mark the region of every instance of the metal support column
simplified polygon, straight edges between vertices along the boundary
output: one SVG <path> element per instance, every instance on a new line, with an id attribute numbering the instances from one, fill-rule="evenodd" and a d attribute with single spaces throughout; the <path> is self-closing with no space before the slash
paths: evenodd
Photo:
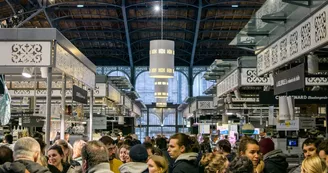
<path id="1" fill-rule="evenodd" d="M 178 122 L 179 118 L 178 120 L 179 116 L 179 114 L 178 109 L 179 108 L 175 107 L 175 130 L 176 128 L 175 132 L 178 133 L 179 131 L 179 122 L 178 124 L 179 120 Z"/>
<path id="2" fill-rule="evenodd" d="M 60 119 L 60 139 L 64 139 L 65 131 L 65 114 L 66 98 L 66 76 L 63 72 L 62 77 L 62 84 L 61 103 L 62 111 Z"/>
<path id="3" fill-rule="evenodd" d="M 222 124 L 228 124 L 228 115 L 224 114 L 222 116 Z"/>
<path id="4" fill-rule="evenodd" d="M 191 67 L 189 67 L 188 74 L 188 95 L 189 97 L 193 97 L 193 68 Z"/>
<path id="5" fill-rule="evenodd" d="M 90 103 L 89 101 L 90 108 L 89 123 L 89 139 L 90 141 L 93 140 L 93 135 L 92 137 L 93 133 L 93 101 L 94 103 L 93 94 L 93 89 L 90 88 Z"/>
<path id="6" fill-rule="evenodd" d="M 328 104 L 326 104 L 326 139 L 328 139 Z"/>
<path id="7" fill-rule="evenodd" d="M 147 125 L 146 132 L 146 136 L 149 136 L 149 107 L 147 107 Z"/>
<path id="8" fill-rule="evenodd" d="M 134 89 L 135 89 L 136 83 L 135 71 L 135 67 L 133 65 L 131 68 L 131 72 L 130 81 Z"/>
<path id="9" fill-rule="evenodd" d="M 47 79 L 47 88 L 46 105 L 46 122 L 45 137 L 45 141 L 48 147 L 50 146 L 50 135 L 51 127 L 50 129 L 51 117 L 51 103 L 52 85 L 52 68 L 50 67 L 48 68 Z"/>

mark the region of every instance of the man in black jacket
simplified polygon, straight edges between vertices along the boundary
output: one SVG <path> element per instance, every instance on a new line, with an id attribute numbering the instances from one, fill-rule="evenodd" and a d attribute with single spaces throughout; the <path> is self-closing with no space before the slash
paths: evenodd
<path id="1" fill-rule="evenodd" d="M 272 140 L 269 138 L 264 138 L 259 142 L 260 148 L 261 153 L 264 155 L 263 158 L 265 165 L 263 172 L 266 173 L 287 173 L 288 163 L 286 160 L 286 155 L 281 151 L 283 150 L 279 149 L 275 150 L 274 144 Z"/>
<path id="2" fill-rule="evenodd" d="M 189 137 L 188 135 L 182 133 L 178 133 L 170 137 L 169 144 L 168 153 L 172 159 L 176 159 L 173 165 L 173 169 L 172 173 L 199 173 L 199 164 L 197 160 L 198 153 L 192 152 L 192 142 Z"/>
<path id="3" fill-rule="evenodd" d="M 6 163 L 0 166 L 0 173 L 24 173 L 28 172 L 33 173 L 51 173 L 47 168 L 42 166 L 39 164 L 40 162 L 39 158 L 41 151 L 39 143 L 34 139 L 30 137 L 25 137 L 20 139 L 15 143 L 14 150 L 14 157 L 15 161 L 11 163 L 9 162 Z"/>

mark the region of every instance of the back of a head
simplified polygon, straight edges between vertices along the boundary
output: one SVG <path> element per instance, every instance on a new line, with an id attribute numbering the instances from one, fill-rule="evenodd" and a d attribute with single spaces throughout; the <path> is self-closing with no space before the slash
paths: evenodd
<path id="1" fill-rule="evenodd" d="M 42 154 L 43 152 L 43 155 L 45 150 L 46 144 L 42 139 L 43 138 L 34 137 L 35 140 L 39 143 Z"/>
<path id="2" fill-rule="evenodd" d="M 39 143 L 34 139 L 30 137 L 24 137 L 19 139 L 18 139 L 14 146 L 14 159 L 16 160 L 22 158 L 28 158 L 33 159 L 35 152 L 39 152 L 40 153 L 41 151 Z"/>
<path id="3" fill-rule="evenodd" d="M 106 145 L 110 145 L 114 144 L 114 141 L 111 137 L 107 136 L 103 136 L 98 140 L 100 141 L 104 144 Z"/>
<path id="4" fill-rule="evenodd" d="M 328 170 L 327 167 L 326 163 L 323 161 L 317 156 L 313 156 L 305 159 L 302 163 L 302 172 L 311 173 L 327 173 Z"/>
<path id="5" fill-rule="evenodd" d="M 189 137 L 189 136 L 183 133 L 177 133 L 175 134 L 170 137 L 170 142 L 172 139 L 176 139 L 177 141 L 178 146 L 181 146 L 179 147 L 184 146 L 185 148 L 185 153 L 191 152 L 192 150 L 192 142 Z"/>
<path id="6" fill-rule="evenodd" d="M 83 146 L 87 143 L 83 140 L 78 140 L 74 142 L 73 147 L 73 159 L 74 159 L 81 156 L 81 153 Z"/>
<path id="7" fill-rule="evenodd" d="M 83 146 L 82 151 L 82 160 L 86 160 L 89 169 L 101 163 L 107 163 L 109 160 L 108 155 L 108 151 L 106 147 L 102 142 L 93 140 L 95 141 L 90 141 L 86 143 L 87 144 Z"/>
<path id="8" fill-rule="evenodd" d="M 160 149 L 164 149 L 162 150 L 167 149 L 167 143 L 165 138 L 159 137 L 161 138 L 158 138 L 154 141 L 156 141 L 156 146 Z"/>
<path id="9" fill-rule="evenodd" d="M 133 162 L 146 162 L 148 158 L 148 155 L 147 150 L 145 146 L 141 144 L 137 144 L 132 147 L 131 148 L 129 152 L 129 155 L 130 157 Z"/>
<path id="10" fill-rule="evenodd" d="M 0 146 L 0 165 L 4 164 L 6 162 L 13 162 L 14 160 L 13 156 L 13 152 L 9 147 L 5 146 Z"/>
<path id="11" fill-rule="evenodd" d="M 153 155 L 148 158 L 152 160 L 153 160 L 156 165 L 157 166 L 163 170 L 160 172 L 165 173 L 169 172 L 168 171 L 168 161 L 164 158 L 166 157 L 155 155 Z"/>
<path id="12" fill-rule="evenodd" d="M 217 143 L 217 147 L 227 153 L 231 153 L 231 145 L 229 141 L 224 139 L 222 140 L 221 140 Z"/>
<path id="13" fill-rule="evenodd" d="M 203 156 L 200 162 L 200 163 L 204 168 L 205 166 L 204 173 L 215 173 L 220 172 L 218 173 L 224 172 L 225 168 L 226 169 L 228 162 L 227 158 L 223 155 L 219 154 L 210 153 L 203 155 Z"/>
<path id="14" fill-rule="evenodd" d="M 11 134 L 7 134 L 6 136 L 5 134 L 5 139 L 8 144 L 12 144 L 13 142 L 13 136 Z"/>
<path id="15" fill-rule="evenodd" d="M 238 157 L 233 160 L 230 164 L 229 167 L 229 171 L 227 172 L 232 173 L 253 173 L 253 164 L 251 160 L 244 156 L 242 157 Z"/>
<path id="16" fill-rule="evenodd" d="M 260 150 L 263 155 L 267 154 L 269 152 L 273 151 L 275 149 L 274 144 L 274 142 L 269 138 L 265 138 L 263 139 L 259 142 Z"/>
<path id="17" fill-rule="evenodd" d="M 318 151 L 319 151 L 323 150 L 327 156 L 328 154 L 328 139 L 323 141 L 319 144 Z"/>

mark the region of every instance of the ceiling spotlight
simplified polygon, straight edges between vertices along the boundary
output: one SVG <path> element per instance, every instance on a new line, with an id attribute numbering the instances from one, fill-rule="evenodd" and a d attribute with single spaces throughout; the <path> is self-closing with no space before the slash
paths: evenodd
<path id="1" fill-rule="evenodd" d="M 155 5 L 154 8 L 154 9 L 156 12 L 160 11 L 160 6 L 159 5 Z"/>
<path id="2" fill-rule="evenodd" d="M 31 78 L 34 71 L 34 67 L 24 67 L 22 74 L 22 76 L 26 77 L 27 78 Z"/>

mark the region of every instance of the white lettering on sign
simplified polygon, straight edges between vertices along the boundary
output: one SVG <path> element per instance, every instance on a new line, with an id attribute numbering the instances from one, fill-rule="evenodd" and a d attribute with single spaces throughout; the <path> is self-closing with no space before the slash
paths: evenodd
<path id="1" fill-rule="evenodd" d="M 296 82 L 302 79 L 301 78 L 299 75 L 296 76 L 289 79 L 284 79 L 277 82 L 276 87 L 280 87 L 291 83 Z"/>
<path id="2" fill-rule="evenodd" d="M 76 96 L 82 99 L 86 99 L 87 98 L 80 93 L 78 92 L 77 91 Z"/>

